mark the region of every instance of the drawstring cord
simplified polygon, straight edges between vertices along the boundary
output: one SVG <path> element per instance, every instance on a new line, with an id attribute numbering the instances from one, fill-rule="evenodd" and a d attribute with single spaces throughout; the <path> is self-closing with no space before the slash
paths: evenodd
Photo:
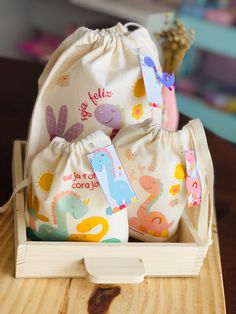
<path id="1" fill-rule="evenodd" d="M 1 207 L 0 208 L 0 213 L 3 213 L 9 210 L 12 206 L 12 202 L 15 195 L 20 191 L 29 185 L 29 180 L 28 178 L 24 180 L 17 185 L 12 194 L 9 200 Z"/>

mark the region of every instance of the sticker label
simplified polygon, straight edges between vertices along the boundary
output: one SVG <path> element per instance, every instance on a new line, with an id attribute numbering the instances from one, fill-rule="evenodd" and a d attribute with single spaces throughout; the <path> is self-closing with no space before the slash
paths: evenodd
<path id="1" fill-rule="evenodd" d="M 195 151 L 191 150 L 185 152 L 185 156 L 186 166 L 187 172 L 186 185 L 188 192 L 188 206 L 191 207 L 198 205 L 201 203 L 201 198 L 202 192 L 199 174 L 198 175 L 196 156 Z"/>
<path id="2" fill-rule="evenodd" d="M 121 163 L 113 145 L 109 145 L 109 146 L 99 149 L 88 155 L 89 160 L 98 180 L 111 208 L 110 212 L 106 214 L 111 214 L 123 209 L 126 205 L 137 201 L 136 195 L 130 183 L 123 167 Z"/>
<path id="3" fill-rule="evenodd" d="M 156 116 L 157 120 L 161 125 L 161 111 L 163 107 L 162 91 L 162 87 L 160 81 L 157 79 L 159 74 L 156 66 L 152 58 L 148 57 L 150 56 L 139 55 L 144 83 L 146 92 L 149 102 L 149 106 L 158 110 L 158 114 Z"/>

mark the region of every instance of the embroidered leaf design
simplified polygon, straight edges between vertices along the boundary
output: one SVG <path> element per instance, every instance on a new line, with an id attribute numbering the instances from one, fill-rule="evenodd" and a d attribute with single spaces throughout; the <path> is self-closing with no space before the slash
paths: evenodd
<path id="1" fill-rule="evenodd" d="M 57 134 L 57 127 L 56 118 L 54 114 L 53 110 L 51 106 L 47 106 L 46 109 L 46 124 L 48 133 L 50 137 L 50 142 Z"/>
<path id="2" fill-rule="evenodd" d="M 72 141 L 76 139 L 82 132 L 84 128 L 82 124 L 80 123 L 76 123 L 72 125 L 65 133 L 63 137 L 68 141 Z"/>
<path id="3" fill-rule="evenodd" d="M 65 138 L 68 142 L 75 140 L 83 131 L 84 127 L 82 123 L 76 123 L 74 124 L 64 133 L 66 126 L 68 115 L 68 110 L 66 105 L 64 105 L 60 107 L 60 108 L 58 116 L 58 123 L 57 123 L 55 115 L 51 106 L 47 106 L 46 109 L 46 124 L 48 133 L 50 137 L 50 141 L 52 141 L 54 137 L 58 136 L 61 137 Z"/>
<path id="4" fill-rule="evenodd" d="M 63 136 L 63 134 L 65 130 L 67 121 L 68 113 L 66 105 L 62 105 L 64 106 L 61 106 L 58 117 L 57 134 L 57 135 L 62 136 Z"/>

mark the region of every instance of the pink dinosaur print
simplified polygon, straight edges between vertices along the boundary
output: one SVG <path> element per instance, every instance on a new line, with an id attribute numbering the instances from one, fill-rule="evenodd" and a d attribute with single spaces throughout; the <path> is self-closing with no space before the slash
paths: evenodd
<path id="1" fill-rule="evenodd" d="M 186 185 L 188 192 L 188 206 L 191 207 L 198 205 L 201 203 L 201 193 L 202 193 L 201 189 L 201 185 L 199 175 L 197 169 L 197 163 L 196 158 L 195 151 L 191 150 L 185 152 L 185 157 L 186 161 L 187 171 Z"/>
<path id="2" fill-rule="evenodd" d="M 58 121 L 57 123 L 56 118 L 52 107 L 47 105 L 46 110 L 46 124 L 48 133 L 50 137 L 50 141 L 51 141 L 57 136 L 61 137 L 65 139 L 70 142 L 74 140 L 82 133 L 84 128 L 83 124 L 79 123 L 75 123 L 65 132 L 66 125 L 68 116 L 68 110 L 66 105 L 62 105 L 60 108 L 58 116 Z"/>
<path id="3" fill-rule="evenodd" d="M 196 163 L 196 160 L 194 151 L 186 151 L 185 154 L 185 158 L 188 163 L 189 167 L 189 171 L 191 174 L 193 170 Z"/>
<path id="4" fill-rule="evenodd" d="M 188 192 L 191 194 L 201 194 L 201 187 L 199 178 L 192 178 L 188 176 L 187 176 L 186 180 L 186 184 Z"/>
<path id="5" fill-rule="evenodd" d="M 168 223 L 166 217 L 162 213 L 155 211 L 150 211 L 150 209 L 157 200 L 162 192 L 162 188 L 161 184 L 159 180 L 151 176 L 142 176 L 139 181 L 144 190 L 150 194 L 148 198 L 143 202 L 139 208 L 137 213 L 137 217 L 131 217 L 129 220 L 129 225 L 130 227 L 148 234 L 158 237 L 169 237 L 169 233 L 168 229 L 174 222 L 174 220 Z"/>

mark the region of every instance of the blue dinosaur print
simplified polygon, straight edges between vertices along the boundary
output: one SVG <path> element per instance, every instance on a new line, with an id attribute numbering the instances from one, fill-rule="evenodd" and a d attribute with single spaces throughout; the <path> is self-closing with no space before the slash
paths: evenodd
<path id="1" fill-rule="evenodd" d="M 48 224 L 40 224 L 38 231 L 34 231 L 31 227 L 27 227 L 27 236 L 33 241 L 64 241 L 68 240 L 69 236 L 67 228 L 66 217 L 67 214 L 71 215 L 73 218 L 78 219 L 84 216 L 88 211 L 88 207 L 86 201 L 82 201 L 79 196 L 72 192 L 62 192 L 55 198 L 53 208 L 53 213 L 55 226 Z"/>
<path id="2" fill-rule="evenodd" d="M 112 199 L 116 201 L 118 205 L 131 203 L 133 198 L 135 197 L 135 194 L 131 189 L 129 185 L 126 181 L 118 179 L 115 178 L 115 175 L 113 169 L 113 163 L 111 157 L 107 154 L 105 149 L 99 151 L 94 154 L 90 161 L 95 171 L 100 172 L 102 171 L 103 167 L 105 167 L 107 176 L 107 179 L 109 187 L 109 191 Z"/>

